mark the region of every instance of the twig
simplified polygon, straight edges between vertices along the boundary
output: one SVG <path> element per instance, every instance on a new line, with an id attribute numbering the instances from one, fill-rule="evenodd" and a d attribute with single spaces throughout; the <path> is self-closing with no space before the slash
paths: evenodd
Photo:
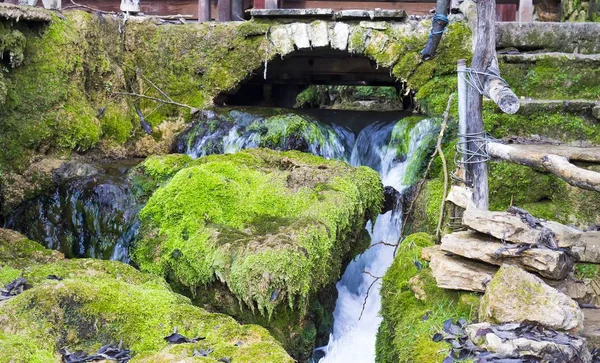
<path id="1" fill-rule="evenodd" d="M 154 84 L 151 80 L 144 76 L 142 72 L 140 72 L 136 71 L 136 74 L 140 75 L 144 81 L 145 80 L 147 82 L 163 96 L 169 101 L 172 102 L 174 102 L 167 94 Z"/>
<path id="2" fill-rule="evenodd" d="M 190 109 L 193 113 L 197 112 L 199 110 L 197 108 L 184 104 L 155 97 L 148 96 L 140 94 L 129 92 L 114 92 L 113 95 L 128 96 L 141 98 L 163 103 L 166 104 L 174 105 L 179 107 L 186 108 Z"/>
<path id="3" fill-rule="evenodd" d="M 394 247 L 398 244 L 396 243 L 390 243 L 382 241 L 375 243 L 368 247 L 367 249 L 368 249 L 372 248 L 378 245 L 381 245 Z"/>
<path id="4" fill-rule="evenodd" d="M 435 159 L 438 153 L 437 148 L 432 155 L 427 167 L 424 173 L 423 177 L 417 185 L 417 190 L 415 196 L 413 197 L 407 213 L 403 221 L 401 229 L 398 243 L 396 244 L 393 256 L 395 257 L 397 250 L 403 239 L 407 225 L 408 219 L 412 214 L 414 210 L 416 200 L 417 200 L 422 190 L 424 184 L 432 166 Z M 451 103 L 454 94 L 450 94 L 449 100 L 447 108 L 447 112 L 444 114 L 449 114 L 449 110 Z M 442 129 L 438 138 L 443 138 L 444 129 Z"/>
<path id="5" fill-rule="evenodd" d="M 447 195 L 448 183 L 448 173 L 446 159 L 441 145 L 442 145 L 443 138 L 449 119 L 450 115 L 450 111 L 451 105 L 455 94 L 451 94 L 449 97 L 447 106 L 444 115 L 440 133 L 438 137 L 436 148 L 442 162 L 442 166 L 444 175 L 444 183 L 442 199 L 440 205 L 440 212 L 438 222 L 436 229 L 436 240 L 439 241 L 441 233 L 441 227 L 443 219 L 445 206 L 445 200 Z"/>
<path id="6" fill-rule="evenodd" d="M 362 316 L 364 312 L 369 295 L 369 293 L 371 289 L 377 281 L 378 281 L 383 278 L 382 277 L 378 277 L 365 270 L 364 269 L 363 273 L 368 275 L 374 278 L 374 280 L 369 286 L 366 292 L 366 293 L 362 306 L 361 312 L 358 320 L 361 320 Z"/>
<path id="7" fill-rule="evenodd" d="M 117 14 L 114 12 L 109 12 L 103 11 L 99 9 L 95 8 L 85 5 L 79 4 L 72 0 L 70 2 L 74 5 L 69 5 L 65 6 L 62 8 L 63 10 L 73 8 L 83 8 L 91 11 L 98 12 L 104 14 Z"/>

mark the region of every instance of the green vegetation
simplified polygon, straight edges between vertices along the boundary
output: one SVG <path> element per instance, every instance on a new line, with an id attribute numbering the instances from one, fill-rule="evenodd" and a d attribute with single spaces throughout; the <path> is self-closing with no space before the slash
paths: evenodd
<path id="1" fill-rule="evenodd" d="M 340 275 L 342 262 L 355 255 L 363 247 L 352 244 L 361 233 L 364 221 L 377 215 L 382 202 L 382 188 L 377 173 L 367 168 L 352 168 L 343 163 L 296 152 L 281 153 L 265 150 L 251 150 L 229 155 L 215 155 L 199 159 L 175 174 L 167 184 L 155 192 L 141 213 L 143 237 L 135 249 L 134 258 L 143 270 L 160 274 L 187 287 L 192 291 L 217 279 L 226 283 L 231 291 L 249 306 L 271 313 L 276 305 L 285 300 L 292 306 L 304 307 L 308 297 L 324 286 L 335 282 Z"/>
<path id="2" fill-rule="evenodd" d="M 476 320 L 479 302 L 479 298 L 476 294 L 451 291 L 438 288 L 427 264 L 421 260 L 421 249 L 434 245 L 432 236 L 422 233 L 408 235 L 399 247 L 395 260 L 384 276 L 381 288 L 383 321 L 378 331 L 376 350 L 376 362 L 440 362 L 447 355 L 449 347 L 445 342 L 434 343 L 431 337 L 441 329 L 446 319 L 458 319 L 462 317 L 470 321 Z M 423 267 L 420 271 L 416 266 L 415 261 L 420 261 Z M 417 291 L 419 298 L 414 295 Z"/>
<path id="3" fill-rule="evenodd" d="M 292 362 L 291 358 L 262 327 L 248 325 L 241 326 L 231 318 L 223 315 L 209 313 L 200 308 L 192 306 L 187 298 L 172 292 L 166 283 L 159 277 L 141 273 L 130 266 L 117 262 L 93 260 L 57 260 L 53 262 L 40 260 L 40 255 L 56 255 L 11 231 L 0 230 L 0 245 L 3 251 L 0 257 L 0 277 L 8 269 L 19 269 L 33 288 L 0 305 L 0 348 L 3 353 L 0 362 L 60 362 L 58 350 L 67 346 L 71 351 L 82 350 L 92 353 L 102 345 L 121 342 L 135 353 L 132 362 L 166 361 L 160 357 L 190 357 L 194 349 L 214 349 L 211 357 L 217 358 L 228 357 L 237 362 Z M 205 337 L 200 342 L 171 347 L 163 338 L 173 332 L 174 328 L 187 337 Z M 61 277 L 62 281 L 48 280 L 49 274 Z M 15 262 L 11 256 L 21 256 Z"/>

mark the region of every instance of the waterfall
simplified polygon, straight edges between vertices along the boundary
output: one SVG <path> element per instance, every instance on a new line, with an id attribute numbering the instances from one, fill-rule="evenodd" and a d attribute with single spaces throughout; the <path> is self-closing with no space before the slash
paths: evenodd
<path id="1" fill-rule="evenodd" d="M 379 313 L 381 305 L 380 286 L 373 276 L 383 276 L 393 260 L 394 247 L 379 244 L 369 249 L 352 261 L 337 284 L 338 296 L 334 313 L 334 328 L 328 345 L 317 350 L 317 356 L 325 356 L 318 361 L 324 363 L 339 362 L 373 362 L 375 358 L 375 339 L 381 320 Z M 431 138 L 436 125 L 432 120 L 425 119 L 410 130 L 407 154 L 403 161 L 398 161 L 397 149 L 393 143 L 386 144 L 396 125 L 375 123 L 362 130 L 358 137 L 352 153 L 351 165 L 369 165 L 379 172 L 384 185 L 389 185 L 401 192 L 414 181 L 405 178 L 408 168 L 415 163 L 419 163 L 429 147 Z M 376 220 L 374 226 L 369 222 L 366 227 L 370 234 L 373 245 L 379 242 L 394 244 L 398 241 L 402 222 L 401 206 L 380 216 Z"/>

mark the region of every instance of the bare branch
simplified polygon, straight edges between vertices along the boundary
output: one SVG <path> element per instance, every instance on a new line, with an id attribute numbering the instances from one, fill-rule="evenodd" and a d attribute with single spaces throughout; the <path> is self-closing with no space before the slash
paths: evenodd
<path id="1" fill-rule="evenodd" d="M 117 14 L 114 12 L 109 12 L 103 11 L 99 9 L 95 8 L 85 5 L 79 4 L 72 0 L 70 2 L 74 5 L 68 5 L 63 7 L 62 9 L 79 8 L 83 8 L 92 11 L 104 14 Z"/>
<path id="2" fill-rule="evenodd" d="M 382 241 L 375 243 L 368 247 L 368 249 L 372 248 L 378 245 L 381 245 L 395 247 L 397 246 L 397 243 L 390 243 Z"/>
<path id="3" fill-rule="evenodd" d="M 374 280 L 369 286 L 366 292 L 366 293 L 362 306 L 361 312 L 358 320 L 361 320 L 362 317 L 364 312 L 371 288 L 373 287 L 376 282 L 382 279 L 382 277 L 378 277 L 373 275 L 369 272 L 365 270 L 365 271 L 362 272 L 374 278 Z"/>
<path id="4" fill-rule="evenodd" d="M 151 100 L 165 104 L 175 105 L 176 106 L 190 109 L 191 112 L 194 113 L 198 112 L 198 109 L 194 107 L 184 104 L 155 97 L 143 95 L 141 94 L 129 92 L 114 92 L 113 95 L 122 96 L 128 96 L 146 99 Z"/>

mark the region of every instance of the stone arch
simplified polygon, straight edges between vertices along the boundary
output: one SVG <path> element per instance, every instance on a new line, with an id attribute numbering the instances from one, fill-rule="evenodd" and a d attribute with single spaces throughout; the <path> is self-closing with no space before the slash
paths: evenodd
<path id="1" fill-rule="evenodd" d="M 261 66 L 253 70 L 248 76 L 217 96 L 214 102 L 219 103 L 236 93 L 245 85 L 261 83 L 284 83 L 287 79 L 291 83 L 304 84 L 311 83 L 316 84 L 389 85 L 400 87 L 418 88 L 434 77 L 454 73 L 458 57 L 468 57 L 470 44 L 470 33 L 465 23 L 456 23 L 450 26 L 437 56 L 431 61 L 424 63 L 420 61 L 420 53 L 427 40 L 431 24 L 431 20 L 405 19 L 401 21 L 378 21 L 358 20 L 338 21 L 332 20 L 288 21 L 284 23 L 264 23 L 265 29 L 259 36 L 264 36 L 260 50 L 265 55 Z M 255 26 L 260 25 L 261 21 L 251 21 Z M 291 70 L 292 76 L 281 70 Z M 305 80 L 298 79 L 303 73 Z M 337 72 L 331 72 L 337 67 Z"/>

